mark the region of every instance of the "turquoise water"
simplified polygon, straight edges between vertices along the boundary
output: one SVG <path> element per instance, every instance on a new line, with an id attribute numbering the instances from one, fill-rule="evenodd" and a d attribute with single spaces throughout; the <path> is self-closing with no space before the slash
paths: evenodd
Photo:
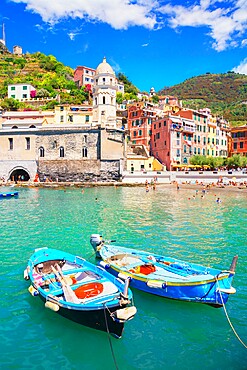
<path id="1" fill-rule="evenodd" d="M 176 190 L 161 186 L 155 191 L 145 192 L 145 188 L 113 187 L 85 188 L 84 193 L 79 189 L 20 189 L 19 199 L 0 200 L 0 236 L 1 240 L 0 257 L 0 286 L 1 291 L 0 312 L 0 369 L 91 369 L 116 369 L 107 334 L 75 324 L 46 309 L 39 298 L 31 296 L 27 290 L 29 284 L 23 278 L 23 271 L 34 248 L 46 246 L 65 250 L 82 256 L 95 263 L 89 240 L 92 233 L 102 233 L 105 239 L 117 239 L 119 245 L 135 247 L 227 270 L 234 254 L 240 255 L 233 284 L 238 292 L 229 298 L 226 308 L 231 321 L 242 340 L 247 344 L 247 250 L 246 245 L 247 193 L 223 191 L 220 195 L 222 203 L 217 205 L 213 189 L 202 200 L 200 191 L 193 201 L 194 190 Z M 167 300 L 134 290 L 134 300 L 138 311 L 136 317 L 125 325 L 123 337 L 119 340 L 110 337 L 118 369 L 197 369 L 247 369 L 247 351 L 232 332 L 223 310 L 198 304 Z M 1 187 L 0 191 L 6 191 L 11 189 Z"/>

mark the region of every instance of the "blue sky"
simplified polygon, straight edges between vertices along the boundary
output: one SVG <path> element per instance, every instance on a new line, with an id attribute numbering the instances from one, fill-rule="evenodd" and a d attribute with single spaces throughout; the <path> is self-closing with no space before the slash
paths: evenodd
<path id="1" fill-rule="evenodd" d="M 166 86 L 171 86 L 181 82 L 188 78 L 209 72 L 214 73 L 222 73 L 232 70 L 236 72 L 247 74 L 247 0 L 153 0 L 0 0 L 0 24 L 5 23 L 6 45 L 11 52 L 14 45 L 22 46 L 24 52 L 33 53 L 39 51 L 47 55 L 52 54 L 60 61 L 74 69 L 80 65 L 96 68 L 105 56 L 115 71 L 124 73 L 141 91 L 149 91 L 152 86 L 157 91 Z M 0 38 L 2 38 L 2 28 L 0 28 Z"/>

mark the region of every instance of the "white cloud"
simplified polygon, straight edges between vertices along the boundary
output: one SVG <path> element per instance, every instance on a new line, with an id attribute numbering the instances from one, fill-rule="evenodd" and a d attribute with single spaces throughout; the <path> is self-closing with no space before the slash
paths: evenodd
<path id="1" fill-rule="evenodd" d="M 239 66 L 233 68 L 232 70 L 237 73 L 244 74 L 246 74 L 247 76 L 247 58 L 245 58 L 239 65 Z"/>
<path id="2" fill-rule="evenodd" d="M 146 47 L 150 44 L 148 43 L 144 43 L 146 44 L 142 44 L 142 47 Z"/>
<path id="3" fill-rule="evenodd" d="M 133 1 L 125 0 L 72 0 L 57 0 L 53 1 L 49 0 L 12 0 L 13 2 L 26 4 L 26 9 L 34 12 L 40 15 L 44 22 L 55 23 L 64 18 L 79 18 L 90 21 L 99 21 L 107 23 L 116 29 L 126 29 L 130 26 L 142 26 L 152 30 L 156 24 L 156 16 L 152 11 L 157 4 L 156 1 L 152 1 L 144 0 L 137 0 Z"/>
<path id="4" fill-rule="evenodd" d="M 238 42 L 235 41 L 240 39 L 243 34 L 247 31 L 247 0 L 234 0 L 230 1 L 224 0 L 220 1 L 212 0 L 201 0 L 194 3 L 191 5 L 186 6 L 176 5 L 166 5 L 159 8 L 160 12 L 168 17 L 168 23 L 173 29 L 185 26 L 196 27 L 207 26 L 210 30 L 209 36 L 214 40 L 212 46 L 218 51 L 224 50 L 230 46 L 237 46 Z"/>
<path id="5" fill-rule="evenodd" d="M 166 0 L 166 5 L 163 5 L 165 0 L 68 0 L 47 0 L 9 0 L 17 3 L 22 3 L 26 4 L 26 10 L 31 11 L 40 15 L 44 21 L 52 25 L 62 20 L 71 18 L 89 22 L 101 22 L 106 23 L 117 30 L 123 29 L 125 30 L 132 26 L 137 26 L 144 27 L 151 30 L 158 30 L 166 25 L 176 30 L 186 27 L 205 27 L 209 30 L 208 35 L 212 40 L 212 47 L 219 52 L 231 47 L 241 46 L 241 41 L 246 39 L 247 27 L 247 0 L 189 0 L 182 2 L 183 5 L 175 5 L 179 0 Z M 73 32 L 70 32 L 69 37 L 74 38 Z"/>

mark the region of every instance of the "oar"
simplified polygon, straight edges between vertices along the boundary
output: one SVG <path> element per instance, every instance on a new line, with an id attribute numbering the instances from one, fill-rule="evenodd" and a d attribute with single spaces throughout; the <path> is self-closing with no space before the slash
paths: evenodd
<path id="1" fill-rule="evenodd" d="M 52 265 L 51 267 L 54 274 L 62 285 L 62 287 L 66 301 L 78 304 L 81 303 L 74 292 L 71 288 L 66 282 L 63 275 L 61 268 L 57 265 L 56 266 L 58 270 L 58 272 Z"/>

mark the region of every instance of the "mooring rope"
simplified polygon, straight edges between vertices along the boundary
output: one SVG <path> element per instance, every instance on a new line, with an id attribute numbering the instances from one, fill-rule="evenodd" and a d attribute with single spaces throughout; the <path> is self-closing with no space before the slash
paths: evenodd
<path id="1" fill-rule="evenodd" d="M 111 338 L 107 321 L 106 312 L 106 307 L 108 310 L 107 306 L 104 306 L 104 314 L 106 326 L 107 330 L 108 338 L 110 346 L 113 359 L 116 369 L 117 370 L 119 369 L 117 364 L 116 359 L 113 348 Z"/>
<path id="2" fill-rule="evenodd" d="M 235 329 L 232 324 L 227 312 L 226 309 L 222 296 L 219 285 L 218 280 L 216 279 L 218 287 L 218 291 L 219 291 L 223 307 L 226 317 L 233 332 L 242 345 L 246 348 L 247 348 L 247 346 L 241 339 L 237 333 Z"/>

